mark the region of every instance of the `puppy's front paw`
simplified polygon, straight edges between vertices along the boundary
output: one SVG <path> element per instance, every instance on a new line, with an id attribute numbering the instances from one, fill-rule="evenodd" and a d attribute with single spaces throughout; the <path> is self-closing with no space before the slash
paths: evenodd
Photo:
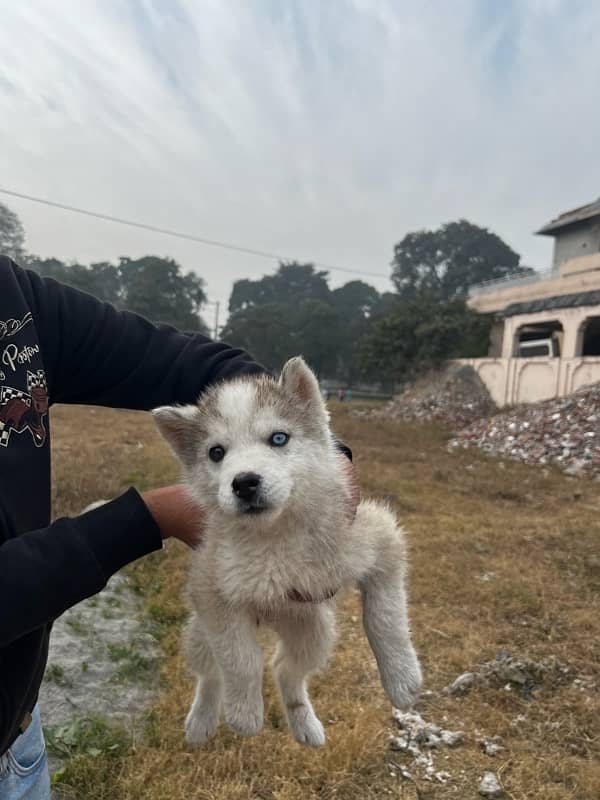
<path id="1" fill-rule="evenodd" d="M 263 725 L 263 714 L 264 716 L 262 696 L 250 701 L 247 697 L 242 701 L 225 703 L 225 718 L 228 724 L 237 732 L 243 736 L 254 736 L 260 731 Z"/>
<path id="2" fill-rule="evenodd" d="M 417 701 L 422 685 L 422 675 L 420 666 L 415 650 L 411 647 L 393 667 L 381 672 L 381 676 L 383 687 L 389 699 L 394 707 L 402 709 L 409 708 Z"/>
<path id="3" fill-rule="evenodd" d="M 324 745 L 326 740 L 324 729 L 321 723 L 310 706 L 303 703 L 299 703 L 292 706 L 287 707 L 288 722 L 291 731 L 294 737 L 299 743 L 313 747 L 319 747 Z"/>
<path id="4" fill-rule="evenodd" d="M 185 736 L 187 744 L 193 747 L 197 747 L 203 744 L 214 735 L 218 726 L 219 718 L 218 712 L 215 708 L 207 713 L 200 713 L 192 708 L 185 719 Z"/>

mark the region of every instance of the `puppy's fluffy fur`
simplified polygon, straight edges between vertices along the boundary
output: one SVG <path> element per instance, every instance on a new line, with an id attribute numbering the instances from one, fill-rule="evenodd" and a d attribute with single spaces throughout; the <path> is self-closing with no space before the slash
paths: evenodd
<path id="1" fill-rule="evenodd" d="M 192 497 L 206 510 L 207 520 L 202 544 L 194 553 L 188 586 L 194 612 L 185 637 L 188 663 L 198 679 L 196 693 L 185 724 L 188 743 L 198 746 L 214 734 L 223 708 L 226 721 L 241 734 L 254 735 L 263 727 L 262 654 L 255 637 L 257 620 L 272 626 L 280 637 L 273 666 L 291 732 L 300 743 L 317 746 L 325 742 L 324 730 L 314 711 L 307 692 L 307 675 L 325 666 L 333 646 L 335 631 L 335 593 L 347 584 L 358 584 L 362 593 L 364 627 L 379 667 L 383 687 L 394 706 L 405 707 L 413 703 L 421 683 L 420 667 L 410 639 L 404 586 L 406 561 L 403 534 L 390 510 L 378 503 L 363 500 L 352 517 L 351 484 L 345 459 L 336 449 L 316 378 L 300 357 L 287 362 L 278 381 L 266 376 L 238 379 L 207 390 L 196 406 L 159 408 L 154 413 L 157 425 L 182 463 L 184 477 Z"/>

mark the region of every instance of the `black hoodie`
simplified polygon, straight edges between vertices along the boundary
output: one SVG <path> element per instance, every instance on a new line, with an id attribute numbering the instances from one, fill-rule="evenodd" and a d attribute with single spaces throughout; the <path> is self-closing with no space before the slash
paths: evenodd
<path id="1" fill-rule="evenodd" d="M 35 704 L 46 663 L 51 622 L 74 604 L 102 589 L 112 574 L 128 563 L 161 547 L 160 532 L 140 496 L 133 488 L 109 504 L 75 519 L 59 519 L 50 526 L 51 486 L 48 408 L 54 403 L 92 404 L 146 410 L 164 404 L 193 402 L 207 385 L 235 375 L 264 371 L 245 353 L 199 335 L 185 335 L 168 326 L 156 326 L 132 313 L 118 310 L 88 295 L 18 267 L 9 259 L 0 256 L 0 754 L 4 753 L 18 735 L 22 721 Z"/>

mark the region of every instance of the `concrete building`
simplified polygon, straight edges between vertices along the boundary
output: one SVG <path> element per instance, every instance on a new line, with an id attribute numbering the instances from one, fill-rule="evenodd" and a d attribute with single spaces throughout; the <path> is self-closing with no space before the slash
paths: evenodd
<path id="1" fill-rule="evenodd" d="M 541 228 L 537 234 L 554 237 L 554 254 L 552 268 L 546 272 L 504 278 L 471 287 L 468 300 L 469 306 L 480 313 L 495 314 L 489 358 L 464 360 L 475 368 L 499 406 L 539 400 L 569 394 L 584 385 L 600 381 L 600 200 L 564 213 Z"/>

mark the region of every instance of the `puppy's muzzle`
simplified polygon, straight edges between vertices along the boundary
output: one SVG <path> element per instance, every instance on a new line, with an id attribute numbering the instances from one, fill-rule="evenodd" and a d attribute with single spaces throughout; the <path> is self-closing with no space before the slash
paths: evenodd
<path id="1" fill-rule="evenodd" d="M 261 476 L 252 472 L 246 472 L 237 474 L 232 481 L 232 489 L 234 494 L 241 500 L 250 504 L 254 504 L 258 497 L 261 484 Z"/>

